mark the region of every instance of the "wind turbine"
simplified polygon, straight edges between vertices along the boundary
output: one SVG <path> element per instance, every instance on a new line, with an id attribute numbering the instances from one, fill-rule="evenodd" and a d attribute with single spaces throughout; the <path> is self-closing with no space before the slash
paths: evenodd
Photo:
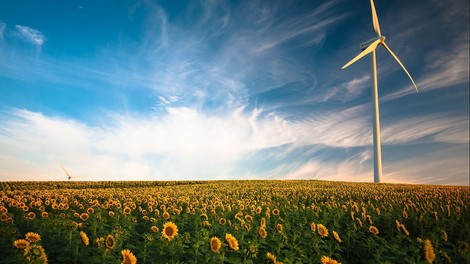
<path id="1" fill-rule="evenodd" d="M 371 52 L 372 66 L 372 75 L 373 79 L 372 92 L 374 110 L 373 127 L 374 158 L 374 182 L 381 182 L 382 174 L 382 161 L 381 152 L 380 129 L 379 104 L 378 99 L 378 84 L 377 77 L 376 54 L 376 48 L 380 45 L 386 49 L 399 64 L 408 76 L 418 93 L 418 89 L 413 79 L 402 63 L 385 42 L 385 37 L 381 33 L 378 18 L 373 0 L 370 0 L 372 15 L 372 20 L 374 29 L 378 37 L 369 40 L 360 44 L 362 52 L 360 53 L 341 68 L 344 69 Z"/>
<path id="2" fill-rule="evenodd" d="M 84 176 L 71 176 L 65 168 L 61 165 L 60 165 L 63 170 L 67 176 L 68 178 L 68 180 L 70 180 L 74 178 L 80 178 Z"/>

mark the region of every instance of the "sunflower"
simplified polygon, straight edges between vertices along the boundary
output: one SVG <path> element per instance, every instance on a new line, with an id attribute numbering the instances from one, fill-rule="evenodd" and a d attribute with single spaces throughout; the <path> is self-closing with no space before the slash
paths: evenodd
<path id="1" fill-rule="evenodd" d="M 402 224 L 400 224 L 400 228 L 405 234 L 405 235 L 409 236 L 409 233 L 405 226 Z"/>
<path id="2" fill-rule="evenodd" d="M 87 213 L 89 214 L 93 214 L 94 213 L 94 209 L 91 207 L 87 209 Z"/>
<path id="3" fill-rule="evenodd" d="M 322 237 L 324 237 L 328 236 L 328 230 L 324 225 L 320 224 L 318 224 L 317 227 L 318 234 Z"/>
<path id="4" fill-rule="evenodd" d="M 341 264 L 341 263 L 331 258 L 326 256 L 322 256 L 321 260 L 322 264 Z"/>
<path id="5" fill-rule="evenodd" d="M 116 243 L 115 244 L 115 239 L 112 234 L 108 235 L 105 241 L 105 245 L 107 249 L 112 249 L 114 248 Z"/>
<path id="6" fill-rule="evenodd" d="M 440 231 L 441 239 L 446 242 L 447 242 L 448 238 L 448 237 L 447 233 L 443 230 Z"/>
<path id="7" fill-rule="evenodd" d="M 258 234 L 259 234 L 261 238 L 265 239 L 267 237 L 267 233 L 264 227 L 260 227 L 259 230 Z"/>
<path id="8" fill-rule="evenodd" d="M 32 232 L 27 232 L 25 236 L 26 240 L 27 240 L 32 243 L 36 242 L 41 240 L 41 238 L 39 234 Z"/>
<path id="9" fill-rule="evenodd" d="M 219 238 L 217 237 L 212 237 L 210 240 L 210 247 L 211 251 L 212 251 L 216 253 L 218 253 L 221 247 L 221 242 Z"/>
<path id="10" fill-rule="evenodd" d="M 157 231 L 158 233 L 159 229 L 157 226 L 153 226 L 152 225 L 151 230 L 156 233 Z"/>
<path id="11" fill-rule="evenodd" d="M 49 216 L 48 212 L 42 212 L 41 215 L 42 218 L 48 218 Z"/>
<path id="12" fill-rule="evenodd" d="M 251 229 L 251 225 L 248 223 L 247 222 L 244 226 L 248 233 Z"/>
<path id="13" fill-rule="evenodd" d="M 122 250 L 121 253 L 123 258 L 121 264 L 136 264 L 137 262 L 137 260 L 135 256 L 130 250 L 126 249 L 124 250 Z"/>
<path id="14" fill-rule="evenodd" d="M 224 225 L 226 224 L 226 219 L 222 218 L 219 219 L 219 224 Z"/>
<path id="15" fill-rule="evenodd" d="M 80 231 L 80 236 L 84 244 L 87 246 L 89 245 L 89 239 L 86 233 L 82 231 Z"/>
<path id="16" fill-rule="evenodd" d="M 168 241 L 172 240 L 178 233 L 178 229 L 176 225 L 174 223 L 170 222 L 166 222 L 163 227 L 163 232 L 162 230 L 163 237 L 164 237 L 168 239 Z"/>
<path id="17" fill-rule="evenodd" d="M 123 210 L 123 213 L 126 215 L 130 214 L 132 210 L 130 210 L 132 209 L 126 206 Z"/>
<path id="18" fill-rule="evenodd" d="M 333 235 L 336 241 L 340 243 L 342 242 L 341 238 L 340 238 L 338 233 L 335 231 L 333 231 Z"/>
<path id="19" fill-rule="evenodd" d="M 270 252 L 267 252 L 266 255 L 266 257 L 274 263 L 278 263 L 276 261 L 276 256 Z"/>
<path id="20" fill-rule="evenodd" d="M 261 206 L 258 206 L 255 211 L 257 213 L 255 214 L 259 214 L 263 211 L 262 210 Z"/>
<path id="21" fill-rule="evenodd" d="M 29 212 L 27 215 L 27 217 L 29 220 L 33 220 L 36 216 L 37 215 L 33 212 Z"/>
<path id="22" fill-rule="evenodd" d="M 109 211 L 108 213 L 109 217 L 114 217 L 115 213 L 113 211 Z"/>
<path id="23" fill-rule="evenodd" d="M 273 208 L 272 214 L 277 216 L 278 214 L 279 216 L 279 209 L 275 208 L 274 210 Z"/>
<path id="24" fill-rule="evenodd" d="M 424 242 L 424 254 L 425 258 L 428 263 L 432 263 L 435 259 L 435 255 L 433 247 L 430 240 L 428 239 L 427 238 Z"/>
<path id="25" fill-rule="evenodd" d="M 467 242 L 463 242 L 459 245 L 458 250 L 461 254 L 465 254 L 467 251 L 469 247 L 469 244 Z"/>
<path id="26" fill-rule="evenodd" d="M 88 220 L 89 216 L 87 213 L 83 213 L 80 215 L 80 219 L 83 221 L 84 221 Z"/>
<path id="27" fill-rule="evenodd" d="M 253 218 L 251 218 L 253 217 L 247 214 L 246 216 L 245 214 L 245 219 L 249 222 L 251 222 Z"/>
<path id="28" fill-rule="evenodd" d="M 264 228 L 266 227 L 266 222 L 265 218 L 262 218 L 260 221 L 260 226 Z"/>
<path id="29" fill-rule="evenodd" d="M 100 238 L 96 238 L 95 242 L 96 242 L 98 248 L 102 247 L 104 245 L 104 241 L 105 241 L 103 237 L 98 237 Z"/>
<path id="30" fill-rule="evenodd" d="M 170 217 L 170 215 L 166 210 L 163 214 L 163 218 L 166 220 L 168 220 Z"/>
<path id="31" fill-rule="evenodd" d="M 229 246 L 229 248 L 235 251 L 239 250 L 239 247 L 238 242 L 236 238 L 230 234 L 226 234 L 226 236 L 225 238 Z"/>
<path id="32" fill-rule="evenodd" d="M 36 262 L 35 260 L 41 259 L 42 261 L 42 263 L 47 263 L 48 261 L 44 248 L 42 246 L 35 244 L 31 244 L 30 246 L 25 249 L 25 253 L 24 254 L 28 260 L 33 260 L 32 262 Z"/>
<path id="33" fill-rule="evenodd" d="M 373 226 L 371 226 L 370 225 L 369 230 L 372 234 L 377 235 L 379 234 L 379 229 L 378 231 L 377 227 Z"/>
<path id="34" fill-rule="evenodd" d="M 316 225 L 313 221 L 310 226 L 311 231 L 314 232 L 316 231 Z"/>
<path id="35" fill-rule="evenodd" d="M 408 213 L 404 210 L 403 209 L 402 216 L 403 218 L 407 219 L 408 217 Z"/>
<path id="36" fill-rule="evenodd" d="M 25 249 L 30 246 L 30 242 L 28 240 L 22 239 L 18 239 L 16 240 L 15 240 L 13 244 L 14 246 L 15 247 L 19 249 Z"/>
<path id="37" fill-rule="evenodd" d="M 283 228 L 282 224 L 278 223 L 276 226 L 276 230 L 280 233 L 282 232 Z"/>

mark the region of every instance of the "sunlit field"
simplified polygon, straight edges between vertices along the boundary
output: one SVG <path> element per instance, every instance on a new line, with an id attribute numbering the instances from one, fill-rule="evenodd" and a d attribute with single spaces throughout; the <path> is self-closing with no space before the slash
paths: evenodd
<path id="1" fill-rule="evenodd" d="M 469 236 L 469 187 L 305 181 L 179 181 L 175 182 L 2 182 L 0 188 L 0 241 L 1 263 L 219 263 L 469 263 Z"/>

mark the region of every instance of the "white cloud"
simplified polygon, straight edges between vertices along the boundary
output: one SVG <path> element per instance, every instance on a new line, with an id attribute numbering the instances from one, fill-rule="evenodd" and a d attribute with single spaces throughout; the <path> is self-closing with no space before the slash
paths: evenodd
<path id="1" fill-rule="evenodd" d="M 63 163 L 72 174 L 86 175 L 85 180 L 178 179 L 211 179 L 252 177 L 301 178 L 312 178 L 336 180 L 371 181 L 370 165 L 372 156 L 369 150 L 364 150 L 344 160 L 336 158 L 329 160 L 311 160 L 322 150 L 362 148 L 372 145 L 371 130 L 363 113 L 366 107 L 361 106 L 331 114 L 318 115 L 313 119 L 292 123 L 273 113 L 265 113 L 261 108 L 247 112 L 242 106 L 224 114 L 208 115 L 192 108 L 169 108 L 165 116 L 135 116 L 115 114 L 109 117 L 108 124 L 100 127 L 90 126 L 73 120 L 49 116 L 24 110 L 15 110 L 9 115 L 1 115 L 0 145 L 2 152 L 0 159 L 0 176 L 2 180 L 30 180 L 33 174 L 35 179 L 50 180 L 64 180 L 59 164 Z M 444 116 L 432 116 L 401 121 L 391 125 L 384 132 L 384 143 L 397 145 L 430 136 L 429 141 L 453 144 L 468 145 L 468 138 L 461 138 L 468 130 L 468 121 Z M 397 167 L 387 168 L 390 174 L 389 181 L 400 178 Z M 270 163 L 269 168 L 255 173 L 251 165 Z M 430 171 L 425 160 L 420 163 L 423 171 Z M 254 157 L 247 163 L 243 162 L 249 157 Z"/>
<path id="2" fill-rule="evenodd" d="M 0 40 L 3 40 L 4 36 L 4 32 L 6 27 L 6 24 L 0 21 Z"/>
<path id="3" fill-rule="evenodd" d="M 24 40 L 36 46 L 42 46 L 46 40 L 46 38 L 43 33 L 42 33 L 38 30 L 27 26 L 17 25 L 16 24 L 16 29 L 22 38 Z"/>
<path id="4" fill-rule="evenodd" d="M 14 179 L 26 179 L 32 174 L 45 177 L 41 179 L 60 179 L 61 175 L 58 164 L 63 163 L 72 173 L 90 175 L 89 179 L 154 179 L 217 178 L 228 172 L 237 160 L 250 152 L 289 143 L 294 140 L 285 124 L 275 116 L 264 119 L 257 118 L 256 111 L 247 115 L 242 113 L 242 109 L 237 109 L 227 116 L 207 116 L 190 108 L 169 108 L 168 114 L 162 118 L 153 117 L 147 118 L 131 118 L 123 116 L 115 116 L 110 126 L 98 128 L 85 125 L 67 119 L 45 116 L 41 114 L 27 111 L 15 111 L 12 118 L 7 119 L 0 135 L 0 144 L 5 154 L 0 161 L 0 167 L 12 169 L 13 163 L 17 167 Z"/>

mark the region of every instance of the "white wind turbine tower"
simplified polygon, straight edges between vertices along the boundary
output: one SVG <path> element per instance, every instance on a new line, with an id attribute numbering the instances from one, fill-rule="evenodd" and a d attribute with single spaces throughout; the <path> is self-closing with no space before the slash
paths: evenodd
<path id="1" fill-rule="evenodd" d="M 418 93 L 418 89 L 413 79 L 400 60 L 385 43 L 385 37 L 381 35 L 379 23 L 373 0 L 370 0 L 372 15 L 373 26 L 376 33 L 377 37 L 362 43 L 360 47 L 363 51 L 341 68 L 344 69 L 366 55 L 371 53 L 372 65 L 372 75 L 373 79 L 372 92 L 374 110 L 373 129 L 374 157 L 374 182 L 381 182 L 382 174 L 381 142 L 380 139 L 380 123 L 379 112 L 378 91 L 377 70 L 376 63 L 376 49 L 380 44 L 389 52 L 402 68 L 408 76 L 413 84 Z"/>

